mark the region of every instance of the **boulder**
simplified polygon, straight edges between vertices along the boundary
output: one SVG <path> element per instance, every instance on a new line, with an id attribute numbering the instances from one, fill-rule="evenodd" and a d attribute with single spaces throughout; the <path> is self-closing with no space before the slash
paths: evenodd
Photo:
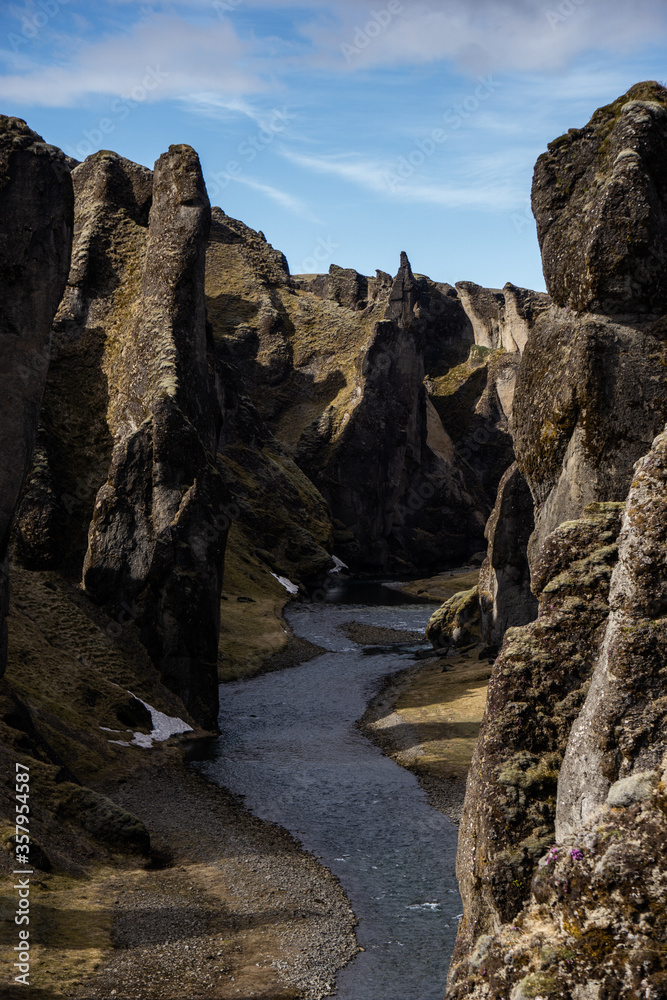
<path id="1" fill-rule="evenodd" d="M 3 430 L 0 459 L 0 677 L 5 671 L 7 645 L 6 616 L 8 602 L 8 551 L 10 531 L 25 478 L 30 468 L 49 362 L 51 324 L 66 282 L 70 259 L 73 224 L 73 199 L 70 173 L 63 154 L 47 144 L 20 119 L 0 116 L 0 213 L 2 232 L 0 247 L 0 272 L 3 294 L 0 310 L 0 418 Z"/>
<path id="2" fill-rule="evenodd" d="M 426 628 L 426 636 L 434 648 L 452 647 L 460 648 L 480 640 L 480 607 L 478 590 L 476 586 L 466 591 L 459 592 L 447 600 L 431 617 Z"/>

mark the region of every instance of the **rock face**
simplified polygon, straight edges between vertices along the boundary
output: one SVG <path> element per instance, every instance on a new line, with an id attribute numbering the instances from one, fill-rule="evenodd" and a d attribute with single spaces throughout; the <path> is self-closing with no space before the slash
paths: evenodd
<path id="1" fill-rule="evenodd" d="M 8 548 L 10 531 L 15 511 L 32 458 L 49 361 L 51 323 L 64 288 L 70 261 L 73 221 L 73 202 L 71 178 L 63 154 L 47 144 L 20 119 L 0 116 L 0 216 L 2 220 L 2 241 L 0 245 L 0 272 L 3 294 L 0 310 L 0 417 L 3 431 L 0 449 L 0 610 L 0 677 L 5 670 L 7 643 L 6 618 L 8 595 Z"/>
<path id="2" fill-rule="evenodd" d="M 518 370 L 512 420 L 516 460 L 535 501 L 535 527 L 527 548 L 533 591 L 539 598 L 539 617 L 529 625 L 509 629 L 493 671 L 484 723 L 469 775 L 457 866 L 465 905 L 447 997 L 578 998 L 664 996 L 667 979 L 664 854 L 667 721 L 665 703 L 667 454 L 665 370 L 665 177 L 663 167 L 667 117 L 667 90 L 648 82 L 595 114 L 589 125 L 554 142 L 536 166 L 533 199 L 547 283 L 555 303 L 537 317 Z M 490 526 L 491 550 L 486 577 L 503 524 L 503 488 Z M 482 573 L 481 591 L 493 593 Z"/>
<path id="3" fill-rule="evenodd" d="M 415 566 L 429 566 L 442 559 L 454 561 L 466 557 L 471 546 L 477 549 L 481 522 L 477 485 L 456 460 L 454 447 L 425 392 L 423 327 L 414 319 L 421 291 L 404 254 L 400 269 L 392 285 L 384 319 L 376 324 L 360 358 L 355 395 L 343 415 L 332 409 L 318 422 L 317 433 L 307 432 L 297 452 L 297 460 L 322 491 L 336 517 L 354 537 L 339 547 L 344 561 L 368 569 L 398 571 Z"/>
<path id="4" fill-rule="evenodd" d="M 178 693 L 195 718 L 214 728 L 217 717 L 217 645 L 224 545 L 223 504 L 227 498 L 215 462 L 220 424 L 212 364 L 207 343 L 204 292 L 205 253 L 210 221 L 209 205 L 197 156 L 190 147 L 174 146 L 156 162 L 144 262 L 132 336 L 120 340 L 110 424 L 114 442 L 107 482 L 97 494 L 83 569 L 84 588 L 98 601 L 136 604 L 146 644 L 167 686 Z"/>
<path id="5" fill-rule="evenodd" d="M 536 319 L 518 371 L 513 419 L 513 437 L 517 462 L 528 483 L 536 505 L 535 529 L 529 545 L 529 559 L 532 565 L 545 538 L 566 518 L 577 517 L 588 502 L 625 500 L 632 476 L 632 465 L 645 453 L 667 418 L 664 317 L 647 316 L 667 305 L 662 291 L 665 218 L 663 155 L 667 138 L 667 90 L 653 83 L 638 85 L 612 105 L 598 111 L 584 130 L 572 130 L 537 161 L 533 187 L 533 199 L 547 283 L 556 304 Z"/>
<path id="6" fill-rule="evenodd" d="M 469 773 L 459 839 L 457 870 L 464 908 L 451 970 L 449 997 L 478 996 L 474 991 L 485 983 L 480 952 L 502 925 L 514 921 L 529 895 L 531 880 L 539 859 L 554 840 L 557 781 L 569 734 L 585 698 L 609 612 L 608 601 L 610 579 L 617 556 L 616 537 L 620 528 L 621 504 L 592 504 L 580 520 L 563 523 L 546 542 L 534 574 L 534 586 L 539 595 L 539 618 L 526 626 L 509 630 L 492 672 L 484 719 Z"/>
<path id="7" fill-rule="evenodd" d="M 534 175 L 532 203 L 537 225 L 547 287 L 555 303 L 578 310 L 608 313 L 663 313 L 667 307 L 667 184 L 663 166 L 667 148 L 667 89 L 652 81 L 638 84 L 612 104 L 598 110 L 584 129 L 574 129 L 548 145 L 548 151 L 538 159 Z"/>
<path id="8" fill-rule="evenodd" d="M 624 500 L 632 478 L 633 464 L 645 453 L 667 418 L 667 399 L 665 371 L 665 343 L 662 321 L 620 324 L 600 315 L 576 317 L 555 308 L 535 324 L 518 370 L 513 415 L 513 438 L 517 462 L 529 485 L 535 502 L 535 528 L 527 552 L 532 566 L 546 537 L 564 520 L 578 516 L 588 502 Z"/>
<path id="9" fill-rule="evenodd" d="M 667 655 L 667 432 L 657 437 L 649 454 L 638 463 L 625 511 L 619 542 L 619 562 L 614 575 L 610 597 L 611 613 L 586 702 L 570 734 L 559 785 L 556 834 L 559 840 L 584 824 L 607 799 L 610 787 L 627 787 L 633 776 L 657 771 L 667 749 L 667 705 L 664 666 Z"/>
<path id="10" fill-rule="evenodd" d="M 167 686 L 180 695 L 195 720 L 210 728 L 217 724 L 217 646 L 222 562 L 226 529 L 224 505 L 229 499 L 215 464 L 221 417 L 216 391 L 211 344 L 207 341 L 203 269 L 210 219 L 209 206 L 196 154 L 189 147 L 176 146 L 157 161 L 154 173 L 104 150 L 73 170 L 76 204 L 75 244 L 68 287 L 54 323 L 55 358 L 49 374 L 38 456 L 18 516 L 15 557 L 30 568 L 57 567 L 74 579 L 82 573 L 85 590 L 121 624 L 135 623 Z"/>
<path id="11" fill-rule="evenodd" d="M 471 323 L 476 344 L 487 349 L 501 348 L 510 353 L 523 351 L 533 324 L 538 317 L 551 304 L 548 295 L 517 287 L 510 283 L 506 284 L 502 290 L 484 288 L 472 282 L 464 281 L 456 284 L 463 308 Z"/>
<path id="12" fill-rule="evenodd" d="M 477 931 L 467 922 L 458 952 L 465 957 L 452 968 L 448 997 L 604 997 L 663 996 L 667 972 L 664 841 L 667 834 L 665 752 L 667 748 L 664 667 L 667 644 L 665 579 L 666 575 L 667 435 L 664 431 L 639 465 L 623 513 L 616 561 L 611 543 L 566 566 L 567 549 L 545 546 L 542 567 L 550 557 L 561 571 L 546 588 L 557 600 L 565 587 L 599 573 L 598 567 L 614 565 L 608 600 L 611 612 L 604 612 L 602 590 L 582 603 L 568 633 L 575 640 L 571 653 L 563 647 L 563 676 L 549 672 L 549 681 L 562 697 L 555 715 L 577 717 L 551 746 L 555 758 L 566 749 L 557 782 L 557 842 L 537 860 L 520 867 L 515 833 L 493 827 L 493 813 L 502 795 L 497 783 L 512 776 L 501 758 L 496 763 L 497 779 L 478 791 L 477 801 L 491 802 L 487 818 L 477 821 L 476 853 L 462 847 L 461 877 L 472 890 L 473 904 L 465 919 L 477 919 Z M 514 739 L 527 759 L 533 752 L 534 726 L 525 708 L 514 721 Z M 515 779 L 520 813 L 536 811 L 544 797 L 538 785 Z M 519 664 L 511 652 L 552 613 L 530 626 L 509 632 L 501 660 L 513 671 Z M 576 548 L 570 554 L 583 555 L 580 522 L 562 526 L 551 539 L 571 533 Z M 577 689 L 574 672 L 583 655 L 589 660 L 593 679 Z M 530 667 L 546 677 L 544 650 L 535 648 Z M 476 762 L 492 773 L 488 739 Z M 483 887 L 484 904 L 473 888 L 473 871 Z M 497 839 L 483 842 L 479 830 L 495 830 Z M 555 772 L 552 776 L 549 812 L 553 816 Z M 581 642 L 584 627 L 594 641 L 586 647 Z M 613 534 L 613 511 L 608 510 L 609 533 Z M 485 727 L 493 726 L 491 701 Z M 498 871 L 501 857 L 508 870 Z M 496 689 L 502 681 L 494 669 Z M 468 831 L 474 816 L 468 811 Z"/>
<path id="13" fill-rule="evenodd" d="M 331 517 L 324 499 L 296 464 L 286 448 L 271 432 L 250 397 L 244 391 L 244 373 L 247 381 L 249 357 L 245 345 L 252 335 L 247 326 L 243 326 L 243 346 L 236 344 L 237 351 L 230 349 L 229 330 L 236 330 L 235 321 L 242 316 L 248 320 L 257 309 L 262 332 L 277 328 L 281 316 L 274 303 L 281 303 L 280 294 L 290 277 L 285 258 L 257 233 L 214 208 L 206 260 L 206 285 L 207 305 L 214 335 L 218 392 L 224 419 L 218 458 L 220 472 L 234 501 L 231 513 L 239 531 L 229 539 L 241 559 L 251 550 L 275 574 L 305 587 L 334 567 L 330 554 L 333 545 Z M 240 285 L 245 295 L 237 295 Z"/>
<path id="14" fill-rule="evenodd" d="M 533 529 L 533 501 L 527 483 L 515 462 L 503 476 L 500 482 L 495 506 L 485 530 L 488 543 L 487 556 L 480 570 L 479 588 L 482 638 L 488 645 L 499 646 L 507 628 L 528 624 L 537 617 L 537 601 L 531 590 L 530 571 L 527 556 L 527 545 Z"/>

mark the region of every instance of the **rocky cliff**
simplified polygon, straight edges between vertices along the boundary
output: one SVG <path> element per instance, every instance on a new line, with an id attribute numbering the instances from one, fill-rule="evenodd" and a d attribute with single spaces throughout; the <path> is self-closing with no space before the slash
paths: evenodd
<path id="1" fill-rule="evenodd" d="M 0 416 L 3 432 L 0 447 L 0 653 L 0 678 L 5 670 L 7 650 L 6 617 L 9 597 L 8 554 L 9 537 L 16 508 L 32 458 L 51 350 L 51 323 L 64 288 L 70 261 L 73 219 L 72 185 L 64 154 L 48 145 L 21 120 L 0 115 L 0 212 L 3 228 L 0 259 L 3 295 L 0 311 Z"/>
<path id="2" fill-rule="evenodd" d="M 638 465 L 627 503 L 592 506 L 583 520 L 562 524 L 545 545 L 541 566 L 552 577 L 542 592 L 540 619 L 532 625 L 509 632 L 494 672 L 483 730 L 470 773 L 459 856 L 459 873 L 466 907 L 447 996 L 598 997 L 662 996 L 667 965 L 664 937 L 665 734 L 664 664 L 665 660 L 664 576 L 667 433 L 662 433 Z"/>
<path id="3" fill-rule="evenodd" d="M 555 302 L 535 322 L 518 370 L 512 429 L 518 469 L 507 474 L 490 527 L 490 559 L 516 589 L 513 548 L 500 560 L 493 553 L 503 535 L 519 541 L 514 504 L 505 506 L 512 475 L 520 498 L 522 473 L 535 503 L 535 527 L 527 547 L 532 589 L 540 602 L 536 621 L 508 631 L 493 669 L 484 721 L 469 775 L 457 863 L 464 907 L 447 997 L 660 997 L 664 991 L 666 958 L 662 917 L 665 872 L 657 847 L 664 829 L 664 677 L 664 462 L 666 409 L 664 300 L 647 245 L 653 238 L 657 255 L 664 235 L 660 154 L 666 90 L 651 82 L 633 88 L 615 103 L 596 112 L 588 126 L 555 141 L 536 166 L 533 196 L 547 284 Z"/>
<path id="4" fill-rule="evenodd" d="M 667 305 L 665 266 L 667 259 L 667 187 L 663 167 L 667 141 L 667 89 L 653 80 L 637 84 L 613 103 L 597 110 L 586 127 L 572 130 L 553 141 L 535 164 L 532 200 L 548 290 L 555 304 L 582 312 L 613 314 L 663 314 Z"/>
<path id="5" fill-rule="evenodd" d="M 514 457 L 508 431 L 519 352 L 547 297 L 506 286 L 492 319 L 480 309 L 467 308 L 457 289 L 414 274 L 404 254 L 395 279 L 380 271 L 373 279 L 332 264 L 328 275 L 290 276 L 284 258 L 259 235 L 215 209 L 207 276 L 209 310 L 219 351 L 235 369 L 238 388 L 254 406 L 266 429 L 326 499 L 333 522 L 334 552 L 358 572 L 407 572 L 462 560 L 483 546 L 482 534 L 500 478 Z M 458 525 L 453 533 L 446 522 Z"/>
<path id="6" fill-rule="evenodd" d="M 634 463 L 645 453 L 667 418 L 664 372 L 664 244 L 667 227 L 667 192 L 662 164 L 667 146 L 667 89 L 653 82 L 638 84 L 612 104 L 596 111 L 586 128 L 572 130 L 552 143 L 536 163 L 532 197 L 546 280 L 554 305 L 536 322 L 517 379 L 514 443 L 518 463 L 527 479 L 536 504 L 536 524 L 529 553 L 536 556 L 544 539 L 564 518 L 576 516 L 587 502 L 625 499 Z"/>
<path id="7" fill-rule="evenodd" d="M 215 728 L 217 716 L 217 650 L 222 561 L 226 527 L 223 506 L 229 499 L 215 464 L 221 419 L 215 384 L 212 344 L 207 340 L 203 269 L 211 214 L 196 154 L 188 147 L 171 147 L 152 172 L 104 150 L 74 169 L 75 239 L 68 285 L 54 323 L 54 357 L 49 373 L 37 457 L 17 518 L 15 558 L 29 569 L 60 568 L 71 580 L 81 576 L 87 593 L 119 624 L 134 624 L 166 683 L 202 724 Z"/>

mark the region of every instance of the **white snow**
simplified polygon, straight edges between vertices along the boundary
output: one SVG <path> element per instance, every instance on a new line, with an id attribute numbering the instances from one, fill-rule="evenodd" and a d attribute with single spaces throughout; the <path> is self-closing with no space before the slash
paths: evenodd
<path id="1" fill-rule="evenodd" d="M 274 573 L 270 573 L 290 594 L 294 595 L 298 594 L 299 589 L 298 586 L 293 583 L 288 579 L 280 576 Z"/>
<path id="2" fill-rule="evenodd" d="M 175 717 L 170 717 L 154 708 L 132 693 L 128 691 L 131 696 L 141 702 L 150 713 L 153 727 L 150 734 L 133 732 L 133 739 L 128 742 L 117 740 L 108 740 L 108 742 L 123 745 L 136 745 L 149 748 L 155 743 L 167 740 L 170 736 L 192 731 L 192 727 L 179 718 Z M 108 732 L 119 732 L 121 731 L 99 727 Z M 126 730 L 129 734 L 132 730 Z"/>

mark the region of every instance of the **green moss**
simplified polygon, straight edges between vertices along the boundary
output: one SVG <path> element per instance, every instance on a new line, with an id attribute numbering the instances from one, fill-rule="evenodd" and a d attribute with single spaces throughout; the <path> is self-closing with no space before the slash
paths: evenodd
<path id="1" fill-rule="evenodd" d="M 456 594 L 448 600 L 431 616 L 426 629 L 426 636 L 434 646 L 439 647 L 452 643 L 458 646 L 464 646 L 480 638 L 479 602 L 479 594 L 478 587 L 476 586 L 467 590 Z"/>
<path id="2" fill-rule="evenodd" d="M 524 978 L 519 985 L 520 993 L 518 995 L 524 998 L 531 998 L 544 997 L 545 999 L 551 997 L 558 988 L 558 983 L 556 978 L 552 975 L 542 972 L 533 973 Z"/>

